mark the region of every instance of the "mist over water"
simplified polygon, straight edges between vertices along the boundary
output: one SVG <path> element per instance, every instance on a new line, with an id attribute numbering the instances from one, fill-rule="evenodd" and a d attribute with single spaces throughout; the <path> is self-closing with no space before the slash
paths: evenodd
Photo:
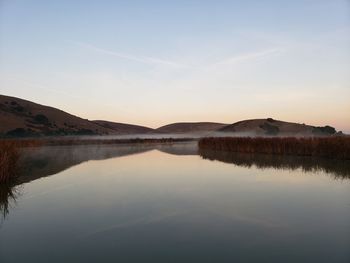
<path id="1" fill-rule="evenodd" d="M 43 137 L 50 140 L 54 139 L 59 140 L 65 139 L 74 140 L 118 140 L 141 139 L 191 139 L 198 140 L 205 137 L 257 137 L 257 134 L 252 132 L 243 133 L 223 132 L 209 132 L 178 133 L 156 133 L 134 134 L 107 135 L 102 135 L 70 136 L 65 136 L 64 138 L 60 137 Z"/>
<path id="2" fill-rule="evenodd" d="M 254 132 L 228 132 L 208 131 L 203 132 L 171 133 L 156 133 L 142 134 L 120 135 L 109 135 L 103 136 L 105 135 L 91 136 L 76 136 L 75 138 L 80 139 L 78 138 L 87 139 L 134 139 L 138 138 L 143 139 L 151 139 L 174 138 L 192 138 L 197 139 L 205 137 L 251 137 L 264 136 L 258 134 Z"/>
<path id="3" fill-rule="evenodd" d="M 203 137 L 210 136 L 211 132 L 202 132 L 198 133 L 176 133 L 172 134 L 168 133 L 164 134 L 156 133 L 136 134 L 113 135 L 106 135 L 86 136 L 70 136 L 67 138 L 86 139 L 99 139 L 103 140 L 122 139 L 153 139 L 174 138 L 199 138 Z"/>
<path id="4" fill-rule="evenodd" d="M 299 138 L 316 136 L 311 134 L 309 135 L 300 135 L 293 133 L 283 133 L 279 135 L 275 135 L 273 136 L 265 134 L 266 135 L 252 131 L 250 132 L 230 132 L 208 131 L 201 132 L 195 132 L 189 133 L 191 132 L 181 133 L 151 133 L 131 134 L 109 135 L 103 135 L 71 136 L 65 136 L 64 139 L 89 140 L 112 140 L 135 139 L 161 139 L 170 138 L 174 139 L 189 138 L 198 139 L 206 137 L 253 137 L 251 138 L 258 137 L 269 137 L 267 138 L 276 137 L 295 137 Z M 57 139 L 62 139 L 62 137 L 57 137 Z M 52 136 L 48 139 L 53 138 Z"/>

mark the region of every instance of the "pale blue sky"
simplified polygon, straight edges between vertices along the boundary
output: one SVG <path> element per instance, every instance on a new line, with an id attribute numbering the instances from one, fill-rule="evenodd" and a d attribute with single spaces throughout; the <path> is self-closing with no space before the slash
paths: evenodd
<path id="1" fill-rule="evenodd" d="M 241 119 L 266 117 L 320 125 L 329 124 L 350 133 L 350 2 L 345 0 L 261 1 L 61 1 L 0 0 L 0 93 L 23 98 L 59 108 L 82 117 L 92 119 L 106 119 L 114 121 L 141 124 L 153 127 L 176 121 L 214 121 L 232 123 Z"/>

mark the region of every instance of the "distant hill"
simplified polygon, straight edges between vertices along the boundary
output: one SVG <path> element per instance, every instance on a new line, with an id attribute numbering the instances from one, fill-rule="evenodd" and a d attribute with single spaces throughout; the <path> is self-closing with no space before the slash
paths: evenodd
<path id="1" fill-rule="evenodd" d="M 90 121 L 73 115 L 58 109 L 17 98 L 8 96 L 0 95 L 0 137 L 16 137 L 62 135 L 94 135 L 145 134 L 197 134 L 201 135 L 207 133 L 211 134 L 220 133 L 234 133 L 238 135 L 271 136 L 315 136 L 332 135 L 336 133 L 335 129 L 329 126 L 319 127 L 296 123 L 286 122 L 270 118 L 264 119 L 259 119 L 245 120 L 231 124 L 227 124 L 211 122 L 182 122 L 169 124 L 155 129 L 142 126 L 101 120 Z"/>
<path id="2" fill-rule="evenodd" d="M 187 133 L 204 132 L 208 132 L 215 131 L 226 126 L 228 124 L 209 122 L 182 122 L 180 123 L 175 123 L 166 125 L 155 129 L 155 132 L 160 133 Z"/>
<path id="3" fill-rule="evenodd" d="M 95 120 L 91 122 L 93 122 L 103 127 L 114 130 L 116 134 L 140 134 L 151 133 L 155 130 L 144 126 L 142 126 L 129 124 L 112 122 L 108 121 L 99 120 Z"/>
<path id="4" fill-rule="evenodd" d="M 109 134 L 114 133 L 114 130 L 103 127 L 86 119 L 83 119 L 52 107 L 42 105 L 18 98 L 0 95 L 0 135 L 17 137 L 41 135 L 81 135 L 104 134 Z"/>
<path id="5" fill-rule="evenodd" d="M 336 133 L 335 128 L 329 126 L 319 127 L 296 123 L 288 122 L 277 120 L 270 118 L 265 119 L 259 119 L 245 120 L 234 123 L 218 129 L 219 132 L 244 133 L 252 135 L 258 135 L 293 136 L 314 136 L 331 135 Z"/>

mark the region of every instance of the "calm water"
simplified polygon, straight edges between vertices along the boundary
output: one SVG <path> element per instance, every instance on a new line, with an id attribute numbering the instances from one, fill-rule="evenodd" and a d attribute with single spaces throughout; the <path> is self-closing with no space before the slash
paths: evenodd
<path id="1" fill-rule="evenodd" d="M 27 150 L 22 161 L 24 169 L 17 185 L 0 187 L 0 205 L 3 219 L 0 223 L 0 262 L 223 262 L 350 262 L 350 163 L 325 160 L 263 156 L 249 156 L 207 152 L 198 153 L 194 143 L 180 143 L 172 145 L 144 146 L 93 146 L 55 147 Z"/>

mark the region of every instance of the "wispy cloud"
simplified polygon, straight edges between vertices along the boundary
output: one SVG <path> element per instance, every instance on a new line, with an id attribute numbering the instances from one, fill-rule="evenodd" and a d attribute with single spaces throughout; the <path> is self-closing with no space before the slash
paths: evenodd
<path id="1" fill-rule="evenodd" d="M 113 56 L 119 58 L 133 61 L 148 64 L 154 64 L 163 65 L 180 68 L 191 68 L 189 67 L 191 66 L 180 63 L 168 60 L 153 57 L 143 56 L 136 56 L 128 54 L 121 53 L 106 49 L 98 47 L 95 46 L 88 43 L 79 42 L 75 41 L 68 41 L 70 42 L 80 46 L 94 51 L 103 54 Z"/>
<path id="2" fill-rule="evenodd" d="M 246 53 L 227 58 L 216 63 L 213 65 L 220 65 L 237 64 L 243 62 L 247 62 L 256 60 L 268 57 L 279 54 L 285 51 L 285 49 L 281 48 L 274 48 L 265 50 L 262 51 Z"/>
<path id="3" fill-rule="evenodd" d="M 88 43 L 76 41 L 69 41 L 69 42 L 79 46 L 93 51 L 98 53 L 107 55 L 122 59 L 148 64 L 155 65 L 160 65 L 172 67 L 176 68 L 197 69 L 204 69 L 208 68 L 212 69 L 214 67 L 222 65 L 231 65 L 236 64 L 258 60 L 276 55 L 283 53 L 286 49 L 277 47 L 264 50 L 247 53 L 242 53 L 235 56 L 226 58 L 212 64 L 205 66 L 196 66 L 179 63 L 175 61 L 158 58 L 154 57 L 144 56 L 137 56 L 129 54 L 123 53 L 118 52 L 98 47 Z"/>

